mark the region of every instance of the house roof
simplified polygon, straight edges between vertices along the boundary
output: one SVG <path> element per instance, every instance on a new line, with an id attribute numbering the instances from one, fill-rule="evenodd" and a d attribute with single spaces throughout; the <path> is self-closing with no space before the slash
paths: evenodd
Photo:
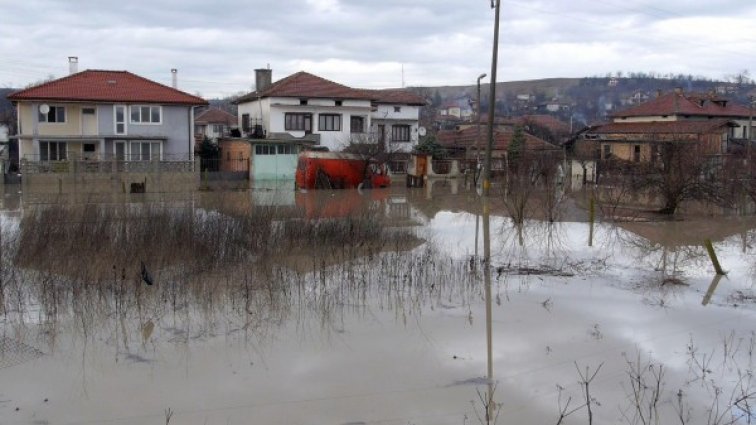
<path id="1" fill-rule="evenodd" d="M 127 71 L 87 70 L 18 91 L 8 96 L 9 101 L 74 101 L 97 102 L 115 102 L 134 103 L 139 102 L 169 104 L 194 105 L 205 105 L 209 103 L 201 98 L 144 78 Z"/>
<path id="2" fill-rule="evenodd" d="M 734 126 L 733 122 L 727 119 L 713 119 L 715 120 L 695 121 L 666 121 L 644 122 L 623 122 L 600 125 L 593 129 L 586 131 L 590 134 L 707 134 L 715 131 L 723 127 Z"/>
<path id="3" fill-rule="evenodd" d="M 711 95 L 690 94 L 671 92 L 650 100 L 637 106 L 616 112 L 612 116 L 616 118 L 647 116 L 657 116 L 688 115 L 722 117 L 749 117 L 749 108 L 733 103 L 724 98 Z"/>
<path id="4" fill-rule="evenodd" d="M 195 124 L 222 124 L 233 125 L 237 124 L 237 118 L 236 116 L 225 111 L 217 108 L 210 108 L 198 114 L 195 118 Z"/>
<path id="5" fill-rule="evenodd" d="M 416 106 L 422 106 L 426 105 L 426 100 L 422 97 L 406 89 L 384 89 L 382 90 L 371 90 L 371 91 L 375 97 L 375 102 L 381 104 L 400 104 Z"/>
<path id="6" fill-rule="evenodd" d="M 247 94 L 237 99 L 235 103 L 242 103 L 255 100 L 259 98 L 276 97 L 317 98 L 344 99 L 375 100 L 376 96 L 370 91 L 366 90 L 354 89 L 306 72 L 300 71 L 275 82 L 268 88 L 259 92 L 255 91 Z"/>
<path id="7" fill-rule="evenodd" d="M 478 137 L 478 132 L 476 127 L 469 127 L 461 130 L 443 130 L 438 132 L 436 136 L 439 144 L 445 147 L 473 147 Z M 525 133 L 524 134 L 526 142 L 525 145 L 527 150 L 554 150 L 559 148 L 535 136 Z M 515 133 L 495 130 L 494 135 L 494 150 L 507 150 L 512 140 Z M 481 129 L 480 136 L 480 140 L 478 144 L 479 149 L 483 149 L 486 145 L 487 135 L 487 130 Z"/>

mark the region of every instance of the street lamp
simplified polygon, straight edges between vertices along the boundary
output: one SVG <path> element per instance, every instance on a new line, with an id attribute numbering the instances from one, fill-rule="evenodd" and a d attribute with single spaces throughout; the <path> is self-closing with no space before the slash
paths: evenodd
<path id="1" fill-rule="evenodd" d="M 480 128 L 480 124 L 481 90 L 481 80 L 487 76 L 487 73 L 483 73 L 477 77 L 477 95 L 476 118 L 477 136 L 475 142 L 476 158 L 475 173 L 475 180 L 477 183 L 477 175 L 479 160 L 479 150 Z"/>

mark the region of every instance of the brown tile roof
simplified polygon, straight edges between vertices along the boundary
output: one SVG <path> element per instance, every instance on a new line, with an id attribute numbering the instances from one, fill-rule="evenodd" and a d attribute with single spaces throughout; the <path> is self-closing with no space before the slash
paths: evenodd
<path id="1" fill-rule="evenodd" d="M 476 127 L 470 127 L 460 130 L 443 130 L 438 132 L 436 136 L 439 143 L 445 147 L 470 147 L 474 146 L 478 133 Z M 559 148 L 535 136 L 525 133 L 526 143 L 526 149 L 531 150 L 558 150 Z M 494 150 L 507 150 L 515 133 L 495 130 L 494 134 Z M 481 128 L 479 148 L 482 149 L 486 146 L 488 134 L 487 129 Z"/>
<path id="2" fill-rule="evenodd" d="M 614 113 L 613 117 L 618 118 L 625 117 L 677 115 L 707 116 L 718 117 L 748 117 L 750 112 L 748 108 L 725 99 L 709 95 L 695 94 L 688 94 L 671 92 L 650 100 L 637 106 Z"/>
<path id="3" fill-rule="evenodd" d="M 195 118 L 195 124 L 219 124 L 236 125 L 238 121 L 236 116 L 225 111 L 217 108 L 210 108 L 198 114 Z"/>
<path id="4" fill-rule="evenodd" d="M 375 100 L 375 95 L 371 91 L 365 90 L 354 89 L 314 75 L 303 71 L 301 71 L 277 81 L 266 89 L 260 92 L 255 91 L 243 96 L 236 100 L 236 103 L 242 103 L 255 100 L 259 98 L 276 97 L 317 98 L 344 99 Z"/>
<path id="5" fill-rule="evenodd" d="M 721 128 L 736 125 L 729 120 L 723 119 L 693 121 L 689 120 L 683 121 L 628 122 L 611 123 L 598 126 L 594 129 L 587 131 L 588 134 L 706 134 L 714 132 Z"/>
<path id="6" fill-rule="evenodd" d="M 400 104 L 416 106 L 426 106 L 426 100 L 422 97 L 406 89 L 383 89 L 381 90 L 370 90 L 375 97 L 375 102 L 381 104 Z"/>
<path id="7" fill-rule="evenodd" d="M 8 97 L 9 100 L 18 101 L 34 100 L 39 101 L 75 101 L 98 102 L 116 102 L 133 103 L 138 102 L 168 104 L 197 105 L 206 105 L 208 102 L 201 98 L 161 84 L 126 71 L 87 70 L 15 92 Z"/>

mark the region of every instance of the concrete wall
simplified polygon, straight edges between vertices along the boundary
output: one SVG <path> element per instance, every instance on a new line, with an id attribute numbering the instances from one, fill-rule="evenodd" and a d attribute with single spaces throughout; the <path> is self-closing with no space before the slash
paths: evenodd
<path id="1" fill-rule="evenodd" d="M 200 183 L 200 175 L 196 172 L 188 172 L 180 173 L 131 173 L 109 174 L 69 174 L 65 173 L 43 174 L 23 174 L 23 193 L 130 193 L 132 183 L 144 183 L 146 192 L 150 193 L 163 192 L 184 192 L 198 190 Z"/>

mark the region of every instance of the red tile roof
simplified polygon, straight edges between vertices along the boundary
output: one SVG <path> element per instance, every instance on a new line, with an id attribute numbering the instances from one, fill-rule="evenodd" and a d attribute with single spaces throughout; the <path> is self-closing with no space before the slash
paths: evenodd
<path id="1" fill-rule="evenodd" d="M 677 121 L 634 122 L 616 122 L 598 126 L 594 129 L 587 131 L 587 134 L 706 134 L 714 132 L 721 128 L 736 125 L 731 121 L 727 119 L 716 119 L 712 120 L 691 121 L 693 120 Z"/>
<path id="2" fill-rule="evenodd" d="M 406 89 L 383 89 L 381 90 L 370 90 L 375 97 L 376 103 L 383 104 L 399 104 L 417 106 L 426 106 L 426 100 L 422 97 Z"/>
<path id="3" fill-rule="evenodd" d="M 195 119 L 195 124 L 219 124 L 236 125 L 238 121 L 236 116 L 225 111 L 217 108 L 210 108 L 210 109 L 203 111 L 196 116 Z"/>
<path id="4" fill-rule="evenodd" d="M 460 130 L 443 130 L 438 132 L 436 137 L 440 145 L 447 147 L 471 147 L 475 145 L 478 134 L 476 127 L 470 127 Z M 526 143 L 526 149 L 531 150 L 558 150 L 559 148 L 535 136 L 525 133 Z M 507 150 L 514 136 L 514 132 L 505 132 L 496 130 L 494 133 L 494 150 Z M 480 141 L 477 146 L 482 149 L 486 146 L 488 134 L 487 129 L 481 128 L 480 137 Z"/>
<path id="5" fill-rule="evenodd" d="M 688 94 L 671 92 L 650 100 L 637 106 L 614 113 L 612 116 L 616 118 L 626 117 L 688 115 L 695 116 L 730 117 L 748 117 L 750 112 L 748 108 L 711 95 Z"/>
<path id="6" fill-rule="evenodd" d="M 126 71 L 87 70 L 15 92 L 7 98 L 13 101 L 69 101 L 134 103 L 138 102 L 168 104 L 195 105 L 206 105 L 208 102 L 201 98 L 147 79 Z"/>
<path id="7" fill-rule="evenodd" d="M 317 98 L 344 99 L 375 100 L 376 96 L 371 91 L 365 90 L 354 89 L 314 75 L 303 71 L 301 71 L 277 81 L 265 90 L 252 92 L 237 99 L 235 103 L 242 103 L 255 100 L 259 98 L 276 97 Z"/>

